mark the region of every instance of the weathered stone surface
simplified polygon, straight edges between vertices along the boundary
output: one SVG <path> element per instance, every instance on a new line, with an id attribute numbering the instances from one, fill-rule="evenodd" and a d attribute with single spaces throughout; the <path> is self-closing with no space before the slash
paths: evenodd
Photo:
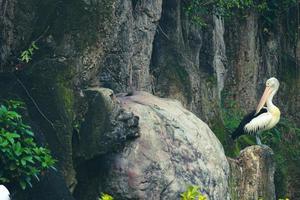
<path id="1" fill-rule="evenodd" d="M 185 12 L 185 2 L 180 0 L 164 0 L 162 15 L 154 43 L 152 56 L 151 71 L 154 77 L 154 94 L 158 96 L 176 99 L 183 103 L 183 105 L 209 124 L 215 124 L 220 115 L 219 110 L 219 95 L 223 87 L 224 66 L 226 61 L 225 46 L 223 38 L 224 27 L 223 26 L 223 20 L 212 16 L 205 16 L 209 22 L 206 27 L 200 27 L 192 22 L 187 16 Z"/>
<path id="2" fill-rule="evenodd" d="M 108 36 L 107 40 L 114 42 L 109 46 L 104 46 L 105 52 L 103 59 L 102 68 L 99 77 L 102 86 L 111 88 L 118 92 L 125 92 L 128 90 L 140 90 L 151 91 L 152 85 L 152 79 L 149 73 L 149 68 L 152 51 L 152 45 L 158 22 L 160 18 L 162 7 L 162 0 L 156 0 L 150 1 L 146 0 L 132 1 L 120 1 L 114 0 L 114 7 L 116 10 L 115 15 L 111 23 L 114 31 Z"/>
<path id="3" fill-rule="evenodd" d="M 258 25 L 257 21 L 258 16 L 254 13 L 249 12 L 246 16 L 244 20 L 240 20 L 239 18 L 235 19 L 237 21 L 232 22 L 231 27 L 229 24 L 228 27 L 226 37 L 227 51 L 229 63 L 228 66 L 228 74 L 226 82 L 230 94 L 235 101 L 244 108 L 247 112 L 252 110 L 256 105 L 259 97 L 258 90 L 258 86 L 265 81 L 260 79 L 259 73 L 260 75 L 262 71 L 262 66 L 260 65 L 259 54 L 259 48 Z"/>
<path id="4" fill-rule="evenodd" d="M 17 193 L 13 193 L 11 196 L 12 199 L 17 200 L 42 200 L 40 199 L 47 200 L 75 200 L 73 196 L 71 194 L 68 187 L 66 185 L 63 177 L 61 173 L 53 170 L 49 170 L 47 173 L 40 177 L 40 181 L 37 183 L 35 183 L 33 188 L 29 188 L 25 191 L 20 191 Z"/>
<path id="5" fill-rule="evenodd" d="M 84 160 L 89 160 L 101 155 L 111 152 L 120 151 L 127 140 L 133 139 L 139 136 L 138 122 L 139 118 L 132 113 L 128 112 L 121 108 L 112 90 L 104 88 L 88 88 L 85 92 L 88 103 L 88 109 L 77 136 L 72 136 L 78 138 L 76 143 L 73 138 L 73 144 L 76 148 L 74 157 Z"/>
<path id="6" fill-rule="evenodd" d="M 232 159 L 228 158 L 230 166 L 230 174 L 229 185 L 231 197 L 232 200 L 256 200 L 260 198 L 264 199 L 273 200 L 275 199 L 275 190 L 274 179 L 275 165 L 273 156 L 273 152 L 270 148 L 266 147 L 255 146 L 251 146 L 241 151 L 240 156 L 236 159 Z"/>
<path id="7" fill-rule="evenodd" d="M 200 185 L 202 191 L 212 200 L 229 199 L 227 181 L 229 170 L 229 166 L 220 143 L 209 127 L 193 114 L 182 107 L 178 101 L 167 99 L 162 99 L 143 92 L 138 92 L 132 96 L 119 97 L 122 107 L 127 111 L 132 112 L 140 118 L 139 125 L 141 136 L 127 145 L 122 153 L 116 154 L 111 158 L 112 162 L 108 173 L 102 186 L 102 191 L 110 193 L 118 199 L 178 199 L 180 193 L 184 191 L 189 184 Z"/>

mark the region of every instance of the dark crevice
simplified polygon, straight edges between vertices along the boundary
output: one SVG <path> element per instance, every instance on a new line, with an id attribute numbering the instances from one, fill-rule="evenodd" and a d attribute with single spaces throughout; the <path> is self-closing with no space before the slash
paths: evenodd
<path id="1" fill-rule="evenodd" d="M 82 162 L 77 166 L 76 167 L 76 178 L 78 182 L 78 183 L 74 191 L 73 196 L 76 198 L 74 199 L 83 200 L 98 199 L 101 193 L 106 191 L 101 191 L 102 186 L 101 183 L 104 183 L 109 171 L 110 167 L 110 163 L 109 159 L 110 155 L 103 155 L 93 158 L 93 159 Z"/>

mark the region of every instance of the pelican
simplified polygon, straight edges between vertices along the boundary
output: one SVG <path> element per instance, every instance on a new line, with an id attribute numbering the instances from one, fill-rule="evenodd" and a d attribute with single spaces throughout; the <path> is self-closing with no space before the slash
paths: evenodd
<path id="1" fill-rule="evenodd" d="M 255 111 L 252 112 L 245 116 L 241 122 L 236 130 L 231 135 L 232 139 L 236 139 L 243 134 L 250 134 L 255 135 L 257 144 L 262 145 L 261 141 L 259 137 L 262 132 L 268 130 L 272 128 L 279 122 L 280 118 L 280 112 L 279 108 L 274 105 L 272 101 L 274 96 L 279 88 L 279 82 L 276 78 L 272 77 L 266 81 L 266 85 L 265 90 L 257 107 Z M 263 106 L 266 104 L 266 107 Z"/>
<path id="2" fill-rule="evenodd" d="M 0 185 L 0 200 L 10 200 L 10 194 L 8 190 L 4 185 Z"/>

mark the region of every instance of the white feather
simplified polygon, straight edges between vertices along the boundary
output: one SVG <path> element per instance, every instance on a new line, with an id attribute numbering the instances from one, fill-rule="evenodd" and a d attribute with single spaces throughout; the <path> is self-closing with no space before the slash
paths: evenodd
<path id="1" fill-rule="evenodd" d="M 265 130 L 265 129 L 272 120 L 272 114 L 269 112 L 265 113 L 264 113 L 254 118 L 248 123 L 245 125 L 244 130 L 249 133 L 253 133 L 259 131 Z"/>
<path id="2" fill-rule="evenodd" d="M 10 194 L 8 190 L 4 185 L 0 185 L 0 200 L 10 200 Z"/>

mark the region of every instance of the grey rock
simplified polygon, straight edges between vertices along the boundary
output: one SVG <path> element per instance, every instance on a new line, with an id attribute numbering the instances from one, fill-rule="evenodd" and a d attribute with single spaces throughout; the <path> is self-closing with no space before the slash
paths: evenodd
<path id="1" fill-rule="evenodd" d="M 139 119 L 140 137 L 127 144 L 124 150 L 120 153 L 116 154 L 111 158 L 112 162 L 106 177 L 106 181 L 102 185 L 102 191 L 112 194 L 116 199 L 178 199 L 181 192 L 185 191 L 188 185 L 193 184 L 201 187 L 201 191 L 206 194 L 210 200 L 229 199 L 227 182 L 229 173 L 229 166 L 224 153 L 222 146 L 216 137 L 211 131 L 208 126 L 193 114 L 185 109 L 179 102 L 169 99 L 162 99 L 144 92 L 138 92 L 134 95 L 121 97 L 119 99 L 123 108 L 128 112 L 133 112 Z"/>
<path id="2" fill-rule="evenodd" d="M 230 166 L 230 177 L 229 181 L 231 197 L 232 200 L 256 200 L 260 198 L 262 199 L 275 200 L 275 194 L 274 175 L 275 169 L 274 154 L 272 150 L 268 147 L 255 146 L 251 146 L 241 151 L 240 156 L 236 159 L 228 159 Z"/>
<path id="3" fill-rule="evenodd" d="M 208 22 L 206 27 L 200 27 L 187 17 L 185 9 L 185 2 L 181 0 L 165 0 L 163 4 L 163 12 L 155 38 L 153 48 L 152 60 L 150 69 L 154 79 L 153 93 L 157 96 L 179 100 L 186 108 L 194 113 L 203 120 L 211 125 L 220 119 L 219 105 L 220 99 L 220 93 L 223 87 L 224 75 L 224 68 L 226 60 L 225 47 L 223 37 L 224 28 L 223 25 L 223 20 L 213 16 L 203 16 Z"/>
<path id="4" fill-rule="evenodd" d="M 117 152 L 121 150 L 128 139 L 133 139 L 139 136 L 139 131 L 138 124 L 139 118 L 131 112 L 126 111 L 120 107 L 119 103 L 114 95 L 112 90 L 104 88 L 99 88 L 95 87 L 93 88 L 89 88 L 85 90 L 86 98 L 88 102 L 88 109 L 81 126 L 77 140 L 79 144 L 74 144 L 76 147 L 75 156 L 79 159 L 85 161 L 90 160 L 96 157 L 112 152 Z"/>

